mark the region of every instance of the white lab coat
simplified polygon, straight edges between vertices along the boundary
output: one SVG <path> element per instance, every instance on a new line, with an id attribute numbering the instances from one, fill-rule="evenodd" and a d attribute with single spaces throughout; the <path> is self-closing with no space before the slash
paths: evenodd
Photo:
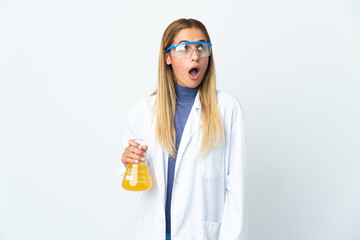
<path id="1" fill-rule="evenodd" d="M 201 239 L 214 240 L 248 240 L 247 204 L 246 193 L 246 166 L 244 120 L 242 109 L 238 101 L 228 93 L 217 91 L 217 97 L 218 105 L 225 133 L 225 143 L 211 151 L 201 158 L 197 158 L 200 148 L 202 132 L 202 122 L 200 118 L 201 106 L 198 93 L 185 126 L 178 151 L 175 169 L 171 208 L 171 240 L 197 240 Z M 165 215 L 167 168 L 168 154 L 155 140 L 155 117 L 152 123 L 152 109 L 155 99 L 155 95 L 138 104 L 129 114 L 124 131 L 124 147 L 128 145 L 128 139 L 137 138 L 143 138 L 148 147 L 147 158 L 153 185 L 151 189 L 143 192 L 135 224 L 135 240 L 160 240 L 165 239 Z M 120 175 L 124 175 L 125 167 L 121 163 Z"/>

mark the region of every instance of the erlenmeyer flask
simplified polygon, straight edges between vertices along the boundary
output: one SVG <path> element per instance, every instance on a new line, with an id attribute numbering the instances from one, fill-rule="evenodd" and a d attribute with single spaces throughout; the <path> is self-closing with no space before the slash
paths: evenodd
<path id="1" fill-rule="evenodd" d="M 144 191 L 149 189 L 152 187 L 152 183 L 148 167 L 145 158 L 145 161 L 135 164 L 128 164 L 125 173 L 122 183 L 123 188 L 130 191 Z M 141 145 L 142 148 L 144 141 L 141 139 L 132 139 Z"/>

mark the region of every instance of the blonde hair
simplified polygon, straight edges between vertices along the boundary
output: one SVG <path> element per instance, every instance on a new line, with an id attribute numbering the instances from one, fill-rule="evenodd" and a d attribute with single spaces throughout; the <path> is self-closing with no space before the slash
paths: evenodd
<path id="1" fill-rule="evenodd" d="M 176 34 L 183 29 L 190 28 L 197 28 L 201 30 L 206 37 L 206 41 L 211 42 L 209 35 L 205 27 L 200 21 L 193 19 L 178 19 L 170 24 L 166 29 L 162 37 L 159 57 L 158 70 L 158 79 L 157 90 L 153 93 L 156 97 L 153 113 L 156 113 L 156 139 L 169 153 L 171 157 L 176 157 L 176 133 L 174 124 L 174 120 L 176 104 L 176 95 L 175 90 L 176 80 L 171 65 L 167 65 L 165 61 L 165 49 L 172 45 Z M 206 154 L 214 146 L 216 147 L 219 143 L 224 141 L 224 134 L 223 127 L 217 104 L 216 92 L 215 71 L 213 53 L 209 58 L 208 66 L 203 79 L 199 87 L 199 95 L 201 106 L 201 112 L 200 116 L 203 122 L 202 140 L 199 154 Z"/>

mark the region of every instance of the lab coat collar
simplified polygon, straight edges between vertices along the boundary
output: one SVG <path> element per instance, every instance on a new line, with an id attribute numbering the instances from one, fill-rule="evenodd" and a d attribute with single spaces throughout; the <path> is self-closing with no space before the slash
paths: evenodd
<path id="1" fill-rule="evenodd" d="M 194 101 L 193 107 L 197 109 L 201 109 L 201 105 L 199 95 L 199 91 L 198 91 Z"/>

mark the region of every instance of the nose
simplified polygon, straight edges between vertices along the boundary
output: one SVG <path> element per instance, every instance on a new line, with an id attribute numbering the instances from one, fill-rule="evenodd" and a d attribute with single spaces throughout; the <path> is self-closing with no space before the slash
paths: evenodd
<path id="1" fill-rule="evenodd" d="M 194 48 L 192 51 L 190 57 L 192 62 L 193 61 L 198 61 L 199 59 L 199 53 L 197 48 Z M 195 53 L 194 55 L 194 51 L 195 49 Z"/>

